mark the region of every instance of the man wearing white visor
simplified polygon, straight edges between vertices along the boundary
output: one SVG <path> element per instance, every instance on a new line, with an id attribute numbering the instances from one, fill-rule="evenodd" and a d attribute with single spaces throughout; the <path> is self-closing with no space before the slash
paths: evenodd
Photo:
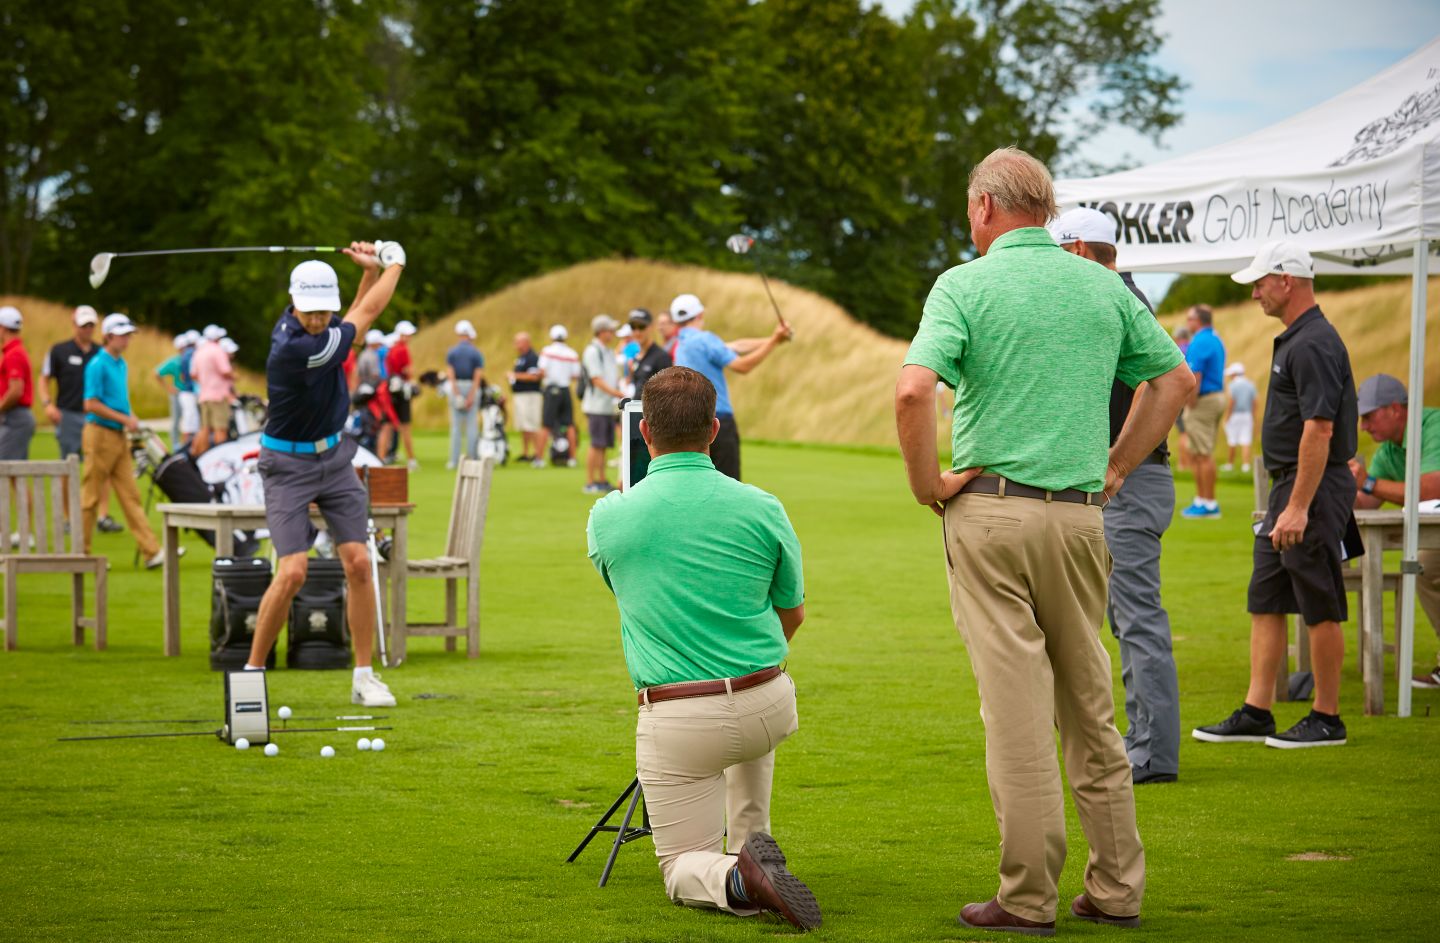
<path id="1" fill-rule="evenodd" d="M 308 552 L 317 534 L 307 510 L 313 501 L 322 513 L 344 567 L 347 586 L 347 617 L 356 649 L 351 702 L 369 707 L 394 707 L 397 701 L 371 667 L 378 615 L 365 545 L 369 498 L 351 466 L 358 444 L 341 433 L 350 406 L 343 364 L 356 338 L 369 330 L 391 299 L 407 258 L 399 243 L 352 242 L 344 252 L 364 271 L 356 296 L 343 320 L 338 315 L 341 303 L 337 274 L 329 264 L 316 260 L 303 262 L 292 271 L 290 285 L 291 302 L 274 326 L 267 364 L 267 388 L 270 410 L 262 438 L 258 467 L 264 486 L 267 524 L 278 560 L 275 576 L 261 602 L 247 670 L 262 670 L 296 595 L 306 578 Z"/>

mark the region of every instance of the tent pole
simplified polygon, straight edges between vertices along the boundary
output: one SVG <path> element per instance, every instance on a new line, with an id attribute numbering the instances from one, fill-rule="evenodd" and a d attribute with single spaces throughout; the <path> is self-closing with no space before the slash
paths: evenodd
<path id="1" fill-rule="evenodd" d="M 1418 558 L 1419 531 L 1418 526 L 1424 382 L 1425 337 L 1427 316 L 1429 241 L 1422 239 L 1415 244 L 1413 254 L 1412 314 L 1407 426 L 1405 434 L 1406 462 L 1404 487 L 1403 548 L 1400 594 L 1400 627 L 1397 649 L 1399 687 L 1398 698 L 1398 716 L 1407 717 L 1411 715 L 1415 609 L 1415 580 L 1419 569 Z"/>

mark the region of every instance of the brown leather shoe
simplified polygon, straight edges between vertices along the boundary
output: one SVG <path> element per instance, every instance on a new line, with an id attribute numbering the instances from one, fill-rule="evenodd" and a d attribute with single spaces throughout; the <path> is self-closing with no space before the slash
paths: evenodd
<path id="1" fill-rule="evenodd" d="M 799 929 L 808 930 L 818 928 L 822 921 L 821 911 L 813 894 L 807 886 L 787 870 L 785 857 L 772 837 L 764 832 L 756 832 L 749 835 L 738 857 L 737 866 L 749 901 L 757 908 L 777 914 Z"/>
<path id="2" fill-rule="evenodd" d="M 1097 923 L 1121 927 L 1134 928 L 1140 926 L 1141 922 L 1139 915 L 1126 917 L 1110 915 L 1102 911 L 1088 898 L 1087 894 L 1083 893 L 1072 900 L 1071 913 L 1078 918 Z"/>
<path id="3" fill-rule="evenodd" d="M 997 898 L 984 903 L 972 903 L 965 906 L 957 919 L 960 924 L 971 928 L 1015 933 L 1036 936 L 1053 936 L 1055 932 L 1055 922 L 1036 922 L 1009 913 L 998 902 Z"/>

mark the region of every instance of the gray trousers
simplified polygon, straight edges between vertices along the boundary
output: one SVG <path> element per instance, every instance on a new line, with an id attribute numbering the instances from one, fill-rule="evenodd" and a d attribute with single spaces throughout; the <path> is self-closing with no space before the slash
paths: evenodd
<path id="1" fill-rule="evenodd" d="M 1104 534 L 1113 562 L 1109 585 L 1108 617 L 1120 649 L 1127 721 L 1126 747 L 1132 766 L 1148 765 L 1155 772 L 1178 773 L 1180 730 L 1178 678 L 1172 651 L 1170 620 L 1161 602 L 1160 560 L 1162 536 L 1171 522 L 1175 504 L 1174 476 L 1167 465 L 1149 464 L 1138 466 L 1104 510 Z"/>

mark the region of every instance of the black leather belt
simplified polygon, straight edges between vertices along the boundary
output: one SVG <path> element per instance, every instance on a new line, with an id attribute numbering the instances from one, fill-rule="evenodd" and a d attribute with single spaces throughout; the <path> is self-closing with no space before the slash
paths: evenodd
<path id="1" fill-rule="evenodd" d="M 1042 500 L 1089 505 L 1103 508 L 1109 502 L 1103 492 L 1092 493 L 1072 488 L 1059 491 L 1050 491 L 1014 482 L 999 476 L 984 475 L 974 479 L 961 488 L 961 493 L 995 495 L 1002 497 L 1021 497 Z"/>
<path id="2" fill-rule="evenodd" d="M 1144 465 L 1168 465 L 1168 456 L 1164 453 L 1157 451 L 1153 451 L 1139 464 Z"/>

